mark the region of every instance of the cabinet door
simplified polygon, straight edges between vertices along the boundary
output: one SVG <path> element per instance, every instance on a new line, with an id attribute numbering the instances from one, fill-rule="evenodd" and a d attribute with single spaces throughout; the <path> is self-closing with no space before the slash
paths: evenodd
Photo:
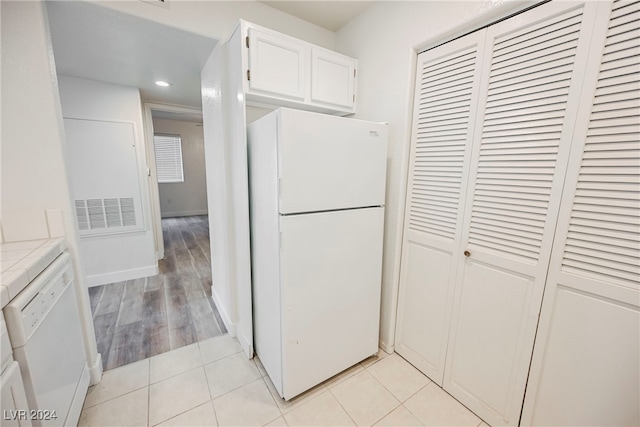
<path id="1" fill-rule="evenodd" d="M 306 64 L 308 60 L 308 49 L 303 43 L 299 43 L 294 39 L 284 36 L 265 32 L 250 27 L 248 31 L 249 39 L 249 90 L 261 92 L 282 97 L 299 100 L 304 100 L 306 83 Z"/>
<path id="2" fill-rule="evenodd" d="M 3 413 L 3 426 L 10 427 L 29 427 L 33 425 L 24 412 L 28 413 L 28 404 L 18 362 L 12 361 L 2 374 L 2 379 L 0 387 L 1 393 L 1 406 Z"/>
<path id="3" fill-rule="evenodd" d="M 592 47 L 593 58 L 600 61 L 587 71 L 557 229 L 522 419 L 523 425 L 579 425 L 640 426 L 640 199 L 640 2 L 601 2 Z"/>
<path id="4" fill-rule="evenodd" d="M 315 47 L 312 51 L 311 88 L 311 101 L 315 103 L 329 104 L 349 108 L 353 108 L 355 102 L 354 89 L 356 60 L 352 58 L 333 52 Z"/>
<path id="5" fill-rule="evenodd" d="M 414 126 L 411 151 L 409 185 L 406 210 L 398 317 L 396 350 L 438 384 L 442 385 L 456 265 L 459 260 L 457 253 L 461 237 L 462 217 L 473 133 L 473 120 L 478 102 L 481 59 L 486 31 L 480 31 L 419 55 L 417 67 Z"/>
<path id="6" fill-rule="evenodd" d="M 579 98 L 582 71 L 586 68 L 589 39 L 595 13 L 595 3 L 551 2 L 490 27 L 487 33 L 484 73 L 481 85 L 481 107 L 471 160 L 471 170 L 464 216 L 463 245 L 456 255 L 459 259 L 445 373 L 444 388 L 491 425 L 518 425 L 548 265 Z"/>

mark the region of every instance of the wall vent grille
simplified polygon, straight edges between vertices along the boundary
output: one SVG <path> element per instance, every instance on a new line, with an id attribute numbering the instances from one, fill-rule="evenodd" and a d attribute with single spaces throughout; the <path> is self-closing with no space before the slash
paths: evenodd
<path id="1" fill-rule="evenodd" d="M 137 226 L 135 207 L 133 198 L 107 198 L 105 199 L 97 199 L 75 200 L 75 206 L 78 225 L 80 231 L 101 230 L 115 230 Z"/>

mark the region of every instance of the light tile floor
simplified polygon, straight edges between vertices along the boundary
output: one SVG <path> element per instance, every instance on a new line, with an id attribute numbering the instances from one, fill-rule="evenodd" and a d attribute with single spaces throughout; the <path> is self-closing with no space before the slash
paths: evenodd
<path id="1" fill-rule="evenodd" d="M 280 398 L 258 359 L 249 360 L 245 358 L 237 341 L 226 334 L 184 347 L 128 365 L 105 372 L 101 383 L 90 388 L 79 422 L 80 426 L 347 426 L 359 425 L 394 426 L 487 426 L 480 419 L 399 356 L 382 352 L 360 363 L 298 397 L 288 402 Z"/>

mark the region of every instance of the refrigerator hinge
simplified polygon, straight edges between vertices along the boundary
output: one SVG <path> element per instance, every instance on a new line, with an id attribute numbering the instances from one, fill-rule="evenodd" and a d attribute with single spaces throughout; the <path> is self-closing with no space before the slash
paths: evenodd
<path id="1" fill-rule="evenodd" d="M 247 70 L 247 80 L 251 81 L 250 80 L 250 70 Z"/>
<path id="2" fill-rule="evenodd" d="M 249 36 L 246 36 L 245 40 L 246 44 L 246 47 L 249 48 L 250 44 L 249 40 Z"/>

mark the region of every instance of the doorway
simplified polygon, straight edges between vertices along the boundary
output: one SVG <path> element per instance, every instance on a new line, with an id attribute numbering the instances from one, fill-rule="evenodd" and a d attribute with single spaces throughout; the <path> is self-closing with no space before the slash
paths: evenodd
<path id="1" fill-rule="evenodd" d="M 158 275 L 93 287 L 89 291 L 99 353 L 103 355 L 103 369 L 108 370 L 227 333 L 226 329 L 211 295 L 211 257 L 206 192 L 202 115 L 199 109 L 147 103 L 145 109 L 148 173 L 154 233 L 159 270 Z M 159 183 L 155 163 L 154 134 L 173 135 L 180 141 L 182 176 L 182 182 Z"/>

